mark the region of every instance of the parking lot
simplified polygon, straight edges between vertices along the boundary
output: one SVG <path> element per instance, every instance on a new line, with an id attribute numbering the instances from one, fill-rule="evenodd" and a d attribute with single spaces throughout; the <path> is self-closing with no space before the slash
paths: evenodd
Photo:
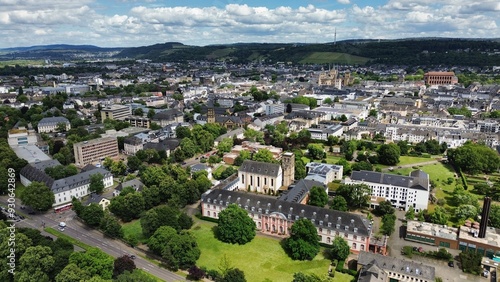
<path id="1" fill-rule="evenodd" d="M 429 245 L 422 244 L 410 241 L 405 241 L 403 232 L 401 234 L 405 211 L 396 211 L 397 218 L 395 233 L 391 235 L 388 242 L 389 250 L 389 255 L 401 259 L 408 260 L 429 265 L 435 267 L 435 271 L 436 277 L 441 277 L 443 281 L 454 282 L 477 281 L 477 280 L 487 282 L 489 279 L 482 277 L 464 273 L 462 271 L 459 267 L 457 261 L 454 261 L 454 266 L 452 267 L 448 266 L 448 262 L 434 259 L 417 255 L 413 255 L 412 260 L 401 254 L 401 249 L 405 246 L 413 246 L 419 248 L 421 247 L 423 251 L 434 251 L 438 250 L 438 247 Z M 459 250 L 447 249 L 455 258 L 460 252 Z"/>

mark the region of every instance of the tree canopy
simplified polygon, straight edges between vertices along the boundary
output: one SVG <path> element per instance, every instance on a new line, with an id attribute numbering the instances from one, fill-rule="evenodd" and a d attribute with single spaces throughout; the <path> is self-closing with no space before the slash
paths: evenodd
<path id="1" fill-rule="evenodd" d="M 249 217 L 247 212 L 243 209 L 239 207 L 235 204 L 231 204 L 225 209 L 220 212 L 218 216 L 219 217 L 218 224 L 216 231 L 216 236 L 219 240 L 227 243 L 238 244 L 242 245 L 248 243 L 255 237 L 256 233 L 256 226 L 254 221 Z"/>
<path id="2" fill-rule="evenodd" d="M 328 202 L 328 196 L 325 190 L 325 188 L 317 186 L 313 186 L 310 190 L 309 194 L 308 205 L 310 205 L 320 207 L 324 207 Z"/>
<path id="3" fill-rule="evenodd" d="M 35 181 L 26 187 L 24 191 L 20 196 L 20 198 L 23 204 L 29 206 L 35 210 L 40 211 L 46 211 L 50 209 L 55 202 L 55 198 L 54 194 L 51 189 L 47 187 L 44 183 Z"/>
<path id="4" fill-rule="evenodd" d="M 484 145 L 470 142 L 466 142 L 464 145 L 459 147 L 455 149 L 448 149 L 447 153 L 449 160 L 463 171 L 471 174 L 484 173 L 490 173 L 498 170 L 500 166 L 500 158 L 497 152 L 490 148 Z"/>
<path id="5" fill-rule="evenodd" d="M 379 162 L 382 164 L 389 165 L 395 165 L 400 162 L 399 161 L 400 153 L 400 149 L 398 145 L 393 143 L 389 144 L 382 144 L 377 151 L 378 155 Z"/>
<path id="6" fill-rule="evenodd" d="M 292 259 L 297 260 L 312 260 L 316 256 L 319 251 L 319 245 L 317 232 L 316 228 L 310 220 L 303 218 L 294 222 L 291 228 L 290 233 L 291 234 L 289 238 L 285 239 L 284 246 L 285 249 Z"/>
<path id="7" fill-rule="evenodd" d="M 367 206 L 370 198 L 370 188 L 365 184 L 357 184 L 351 185 L 341 184 L 337 190 L 336 193 L 341 196 L 346 200 L 349 207 L 353 209 L 361 208 Z"/>

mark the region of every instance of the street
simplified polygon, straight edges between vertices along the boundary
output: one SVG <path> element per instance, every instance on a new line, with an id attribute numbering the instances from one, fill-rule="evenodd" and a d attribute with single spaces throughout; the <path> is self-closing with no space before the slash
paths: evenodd
<path id="1" fill-rule="evenodd" d="M 117 240 L 105 237 L 102 233 L 86 226 L 79 221 L 74 219 L 75 215 L 74 211 L 69 210 L 58 214 L 47 212 L 49 213 L 31 215 L 23 220 L 16 223 L 16 226 L 24 227 L 28 227 L 41 230 L 43 235 L 55 237 L 42 230 L 42 223 L 45 223 L 45 227 L 50 227 L 57 230 L 60 222 L 64 221 L 67 225 L 64 230 L 64 234 L 80 241 L 86 244 L 100 249 L 110 255 L 116 258 L 128 254 L 132 254 L 136 256 L 135 263 L 137 268 L 141 269 L 165 281 L 185 281 L 185 278 L 158 266 L 147 260 L 141 257 L 142 253 Z M 6 206 L 7 198 L 2 195 L 0 202 L 3 206 Z M 17 200 L 18 207 L 20 207 L 20 201 Z M 81 250 L 75 246 L 75 250 Z"/>

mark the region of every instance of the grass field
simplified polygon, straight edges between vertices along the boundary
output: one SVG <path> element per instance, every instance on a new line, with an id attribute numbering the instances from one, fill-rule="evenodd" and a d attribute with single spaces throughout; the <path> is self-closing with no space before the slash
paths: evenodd
<path id="1" fill-rule="evenodd" d="M 416 163 L 420 163 L 432 161 L 436 160 L 433 158 L 431 158 L 416 157 L 410 156 L 400 156 L 400 161 L 398 164 L 399 166 L 403 165 L 407 165 Z"/>
<path id="2" fill-rule="evenodd" d="M 196 238 L 201 251 L 201 256 L 197 262 L 197 266 L 203 266 L 209 269 L 218 269 L 221 258 L 225 255 L 228 259 L 231 265 L 244 271 L 247 281 L 263 282 L 264 280 L 276 282 L 284 281 L 288 282 L 293 280 L 293 273 L 297 272 L 312 273 L 320 275 L 327 273 L 330 261 L 320 254 L 313 261 L 294 261 L 288 257 L 282 248 L 278 240 L 271 238 L 262 236 L 258 236 L 245 245 L 234 245 L 223 243 L 215 239 L 211 228 L 215 225 L 207 222 L 199 222 L 191 230 Z M 352 276 L 340 273 L 336 273 L 335 281 L 350 281 Z"/>
<path id="3" fill-rule="evenodd" d="M 124 234 L 124 238 L 128 238 L 127 237 L 132 235 L 136 237 L 140 243 L 146 243 L 147 239 L 148 238 L 145 238 L 142 232 L 142 228 L 140 222 L 140 220 L 135 220 L 130 222 L 129 222 L 122 225 L 122 227 Z"/>
<path id="4" fill-rule="evenodd" d="M 369 59 L 364 57 L 356 56 L 344 53 L 330 52 L 314 52 L 309 55 L 301 60 L 299 63 L 316 63 L 320 64 L 325 63 L 333 63 L 354 64 L 365 64 Z"/>
<path id="5" fill-rule="evenodd" d="M 36 65 L 40 65 L 44 64 L 44 61 L 42 60 L 7 60 L 5 61 L 0 61 L 0 68 L 2 68 L 6 66 L 13 66 L 17 65 L 22 66 Z"/>

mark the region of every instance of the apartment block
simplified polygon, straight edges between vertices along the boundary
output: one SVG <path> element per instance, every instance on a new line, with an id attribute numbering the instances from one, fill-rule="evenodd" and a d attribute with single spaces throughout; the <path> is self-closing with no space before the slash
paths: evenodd
<path id="1" fill-rule="evenodd" d="M 131 115 L 131 112 L 130 107 L 122 105 L 109 105 L 101 109 L 101 118 L 104 122 L 105 119 L 118 120 L 124 120 Z"/>
<path id="2" fill-rule="evenodd" d="M 92 164 L 100 161 L 107 157 L 113 158 L 117 158 L 119 155 L 118 143 L 116 138 L 110 137 L 106 137 L 83 142 L 75 143 L 73 146 L 75 158 L 75 164 L 78 166 L 84 166 L 88 164 Z"/>

